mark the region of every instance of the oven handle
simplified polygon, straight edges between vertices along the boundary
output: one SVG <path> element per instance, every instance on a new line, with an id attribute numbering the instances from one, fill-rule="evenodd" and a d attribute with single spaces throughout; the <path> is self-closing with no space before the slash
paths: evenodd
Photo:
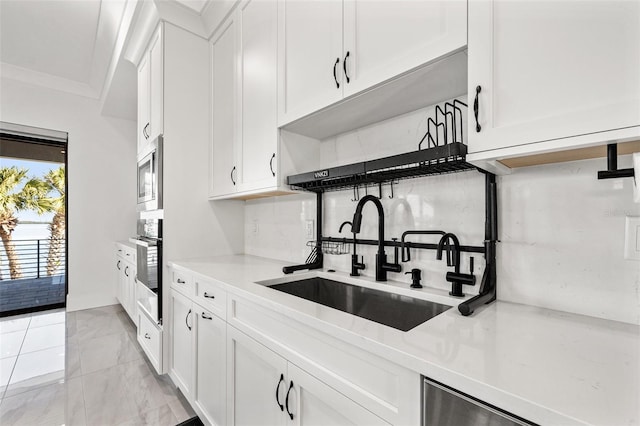
<path id="1" fill-rule="evenodd" d="M 129 240 L 131 243 L 145 247 L 153 247 L 157 246 L 157 241 L 150 240 L 152 241 L 143 240 L 135 238 L 130 238 Z"/>

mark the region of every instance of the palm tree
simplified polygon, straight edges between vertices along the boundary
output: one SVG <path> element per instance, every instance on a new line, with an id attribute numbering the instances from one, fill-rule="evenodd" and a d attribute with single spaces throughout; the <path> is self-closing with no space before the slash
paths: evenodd
<path id="1" fill-rule="evenodd" d="M 40 179 L 30 178 L 20 190 L 15 190 L 27 176 L 27 170 L 13 166 L 0 168 L 0 234 L 8 260 L 11 280 L 21 278 L 22 274 L 18 259 L 12 239 L 12 233 L 18 224 L 16 213 L 25 210 L 35 210 L 39 215 L 51 209 L 51 203 L 46 196 L 49 191 L 49 185 Z"/>
<path id="2" fill-rule="evenodd" d="M 50 242 L 47 263 L 47 275 L 50 276 L 54 274 L 60 264 L 61 253 L 65 238 L 66 221 L 65 216 L 66 211 L 65 206 L 65 168 L 62 166 L 57 169 L 49 171 L 44 178 L 45 182 L 49 185 L 50 191 L 57 194 L 49 198 L 51 205 L 51 210 L 54 214 L 51 224 L 49 225 L 50 235 Z"/>

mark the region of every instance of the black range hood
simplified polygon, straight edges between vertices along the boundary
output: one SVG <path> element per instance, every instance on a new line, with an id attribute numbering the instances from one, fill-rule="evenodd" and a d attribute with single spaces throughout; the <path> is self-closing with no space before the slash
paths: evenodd
<path id="1" fill-rule="evenodd" d="M 315 192 L 323 192 L 350 188 L 356 185 L 381 184 L 407 178 L 449 173 L 477 169 L 477 167 L 465 161 L 467 146 L 462 143 L 458 142 L 378 159 L 304 173 L 287 177 L 287 184 L 295 188 Z"/>

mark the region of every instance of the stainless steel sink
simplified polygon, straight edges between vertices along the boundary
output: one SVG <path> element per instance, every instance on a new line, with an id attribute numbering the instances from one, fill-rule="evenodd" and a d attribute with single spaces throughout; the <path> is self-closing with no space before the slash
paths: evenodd
<path id="1" fill-rule="evenodd" d="M 430 319 L 451 308 L 450 306 L 415 298 L 353 285 L 319 277 L 305 279 L 272 285 L 270 288 L 308 300 L 382 324 L 404 331 L 408 331 Z"/>

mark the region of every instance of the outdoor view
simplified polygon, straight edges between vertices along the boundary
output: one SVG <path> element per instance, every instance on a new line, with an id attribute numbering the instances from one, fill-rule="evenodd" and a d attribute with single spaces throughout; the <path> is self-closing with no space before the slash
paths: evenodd
<path id="1" fill-rule="evenodd" d="M 63 303 L 65 296 L 65 164 L 0 157 L 0 235 L 2 242 L 0 249 L 0 313 L 41 306 Z"/>

